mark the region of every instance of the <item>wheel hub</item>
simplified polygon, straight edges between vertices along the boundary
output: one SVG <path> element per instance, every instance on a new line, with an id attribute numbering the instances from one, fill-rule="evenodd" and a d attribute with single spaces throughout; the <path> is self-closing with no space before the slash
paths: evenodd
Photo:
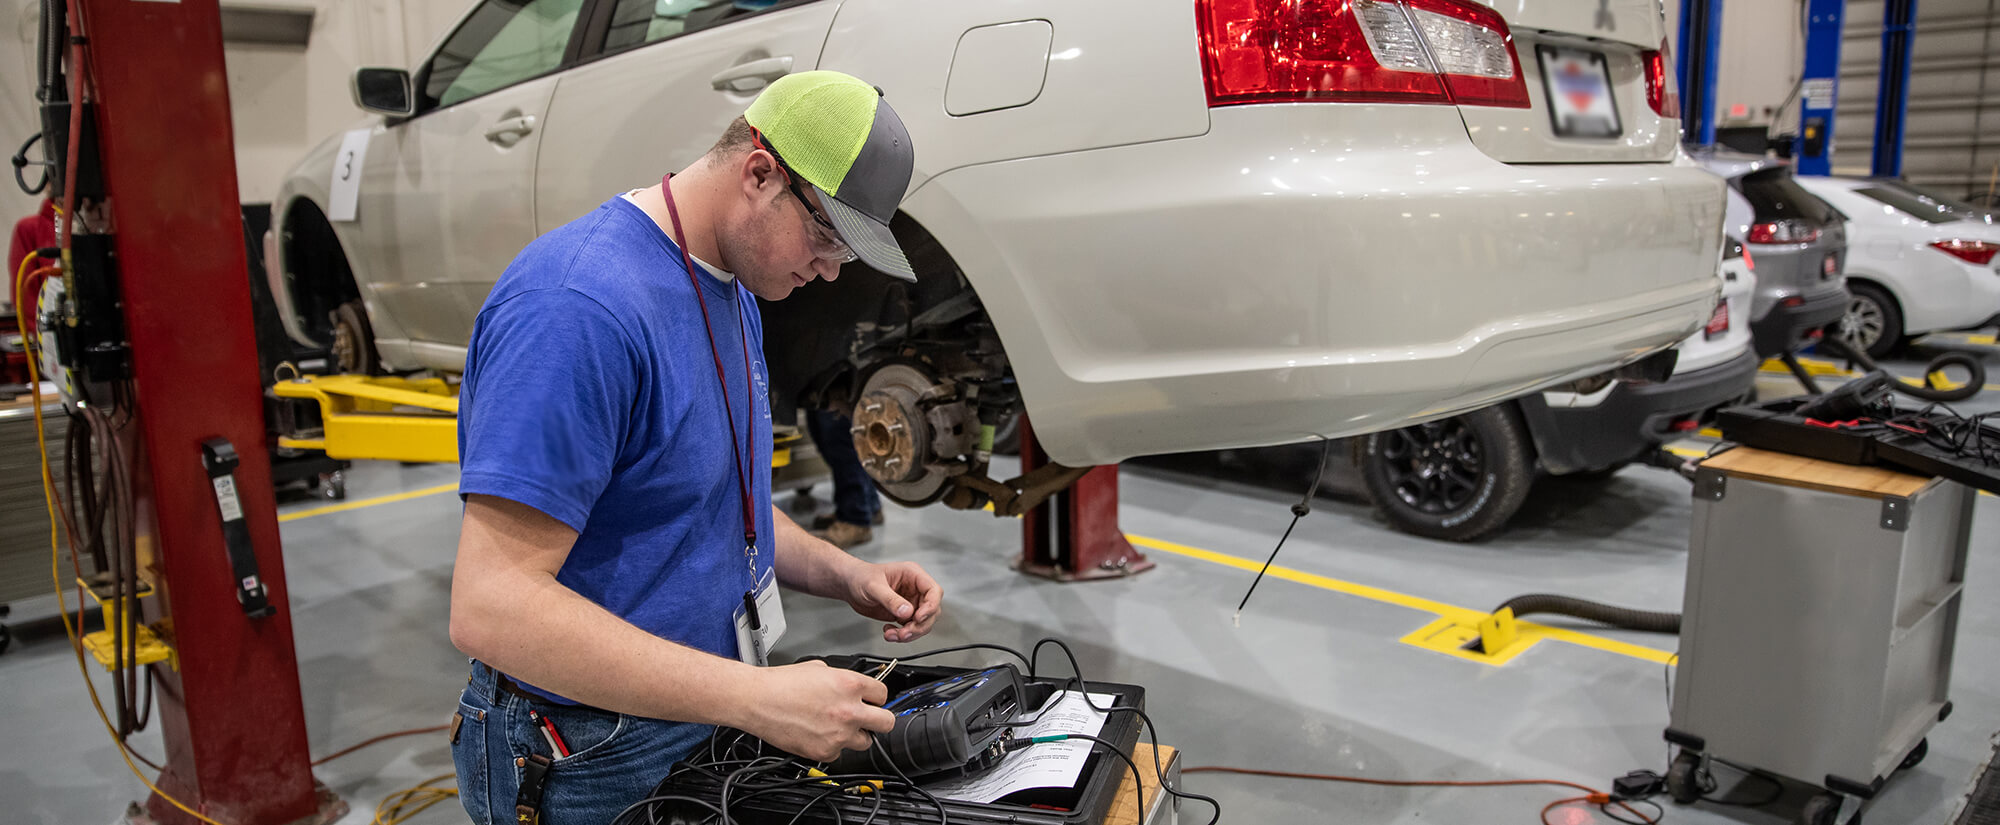
<path id="1" fill-rule="evenodd" d="M 1472 499 L 1479 477 L 1483 471 L 1478 450 L 1466 441 L 1471 437 L 1462 422 L 1452 420 L 1421 425 L 1389 433 L 1390 444 L 1387 454 L 1392 460 L 1392 480 L 1404 502 L 1422 511 L 1436 513 L 1455 511 Z"/>
<path id="2" fill-rule="evenodd" d="M 359 358 L 357 336 L 355 331 L 347 323 L 337 323 L 333 331 L 332 354 L 337 365 L 344 372 L 358 372 Z"/>
<path id="3" fill-rule="evenodd" d="M 1856 295 L 1851 301 L 1847 311 L 1840 320 L 1838 328 L 1841 337 L 1863 349 L 1871 347 L 1880 339 L 1886 325 L 1882 309 L 1873 301 Z"/>
<path id="4" fill-rule="evenodd" d="M 910 507 L 929 503 L 944 495 L 949 477 L 974 469 L 962 458 L 977 445 L 978 419 L 971 405 L 958 396 L 954 384 L 936 379 L 919 364 L 891 363 L 871 373 L 857 402 L 850 432 L 862 466 L 886 496 Z"/>
<path id="5" fill-rule="evenodd" d="M 921 474 L 920 448 L 929 438 L 917 438 L 924 426 L 915 409 L 915 396 L 902 386 L 891 386 L 866 393 L 857 405 L 851 432 L 863 466 L 872 478 L 880 482 L 894 483 L 912 480 Z"/>

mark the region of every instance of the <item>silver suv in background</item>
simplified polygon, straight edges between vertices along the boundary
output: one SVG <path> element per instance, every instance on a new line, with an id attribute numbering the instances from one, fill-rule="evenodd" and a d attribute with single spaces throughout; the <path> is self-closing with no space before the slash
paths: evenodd
<path id="1" fill-rule="evenodd" d="M 1847 245 L 1844 215 L 1796 183 L 1791 166 L 1782 161 L 1745 154 L 1714 152 L 1695 156 L 1706 168 L 1729 181 L 1729 234 L 1745 240 L 1746 253 L 1754 260 L 1757 288 L 1751 308 L 1753 343 L 1758 356 L 1769 358 L 1798 350 L 1826 326 L 1840 319 L 1848 305 L 1844 276 Z M 1750 219 L 1743 223 L 1736 216 L 1747 213 Z"/>

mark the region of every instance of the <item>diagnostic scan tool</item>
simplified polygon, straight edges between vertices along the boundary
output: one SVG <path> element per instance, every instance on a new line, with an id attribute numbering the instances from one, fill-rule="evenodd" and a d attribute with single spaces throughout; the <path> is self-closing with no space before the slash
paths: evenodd
<path id="1" fill-rule="evenodd" d="M 999 762 L 1012 729 L 1008 726 L 1022 709 L 1024 688 L 1018 670 L 1011 665 L 1001 665 L 955 675 L 909 688 L 893 696 L 883 707 L 897 715 L 892 732 L 875 736 L 878 746 L 866 752 L 845 751 L 827 770 L 831 773 L 903 773 L 912 778 L 971 774 L 984 771 Z"/>

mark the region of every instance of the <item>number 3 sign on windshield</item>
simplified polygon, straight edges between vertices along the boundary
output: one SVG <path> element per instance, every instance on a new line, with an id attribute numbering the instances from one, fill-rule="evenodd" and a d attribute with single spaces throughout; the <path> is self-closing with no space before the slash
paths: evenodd
<path id="1" fill-rule="evenodd" d="M 348 131 L 344 136 L 334 160 L 331 175 L 329 194 L 329 218 L 334 221 L 352 221 L 356 219 L 358 193 L 363 165 L 369 142 L 371 130 L 365 128 Z"/>

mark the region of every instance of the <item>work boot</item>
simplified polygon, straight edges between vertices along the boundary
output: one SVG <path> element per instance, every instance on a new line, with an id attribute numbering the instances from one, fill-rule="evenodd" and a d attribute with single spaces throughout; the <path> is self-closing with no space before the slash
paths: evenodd
<path id="1" fill-rule="evenodd" d="M 814 531 L 824 531 L 839 522 L 836 514 L 832 512 L 817 514 L 812 520 L 811 527 Z M 872 517 L 872 525 L 877 526 L 884 524 L 885 517 L 882 510 L 878 509 Z"/>
<path id="2" fill-rule="evenodd" d="M 871 541 L 873 537 L 873 530 L 868 526 L 851 524 L 846 522 L 835 521 L 824 530 L 815 531 L 814 535 L 844 550 Z"/>

